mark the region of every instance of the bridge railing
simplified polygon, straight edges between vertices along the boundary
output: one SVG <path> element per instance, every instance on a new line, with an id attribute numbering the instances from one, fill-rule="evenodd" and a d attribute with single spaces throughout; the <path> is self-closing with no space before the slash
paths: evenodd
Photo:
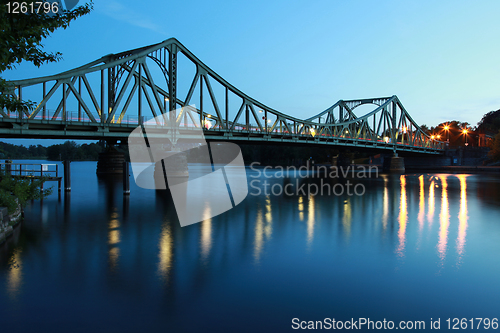
<path id="1" fill-rule="evenodd" d="M 246 133 L 250 134 L 255 133 L 264 133 L 272 135 L 280 135 L 284 137 L 288 136 L 300 138 L 321 139 L 340 139 L 350 141 L 372 142 L 388 146 L 397 146 L 426 148 L 439 150 L 444 149 L 445 143 L 437 140 L 427 140 L 422 143 L 416 142 L 412 144 L 413 135 L 407 134 L 404 137 L 401 135 L 395 143 L 388 137 L 376 136 L 372 138 L 357 137 L 349 134 L 343 133 L 340 135 L 335 135 L 328 133 L 323 133 L 314 135 L 309 132 L 297 133 L 298 132 L 281 131 L 277 128 L 271 129 L 270 128 L 262 130 L 257 126 L 251 126 L 237 125 L 229 132 Z M 206 127 L 203 129 L 207 132 L 216 132 L 220 131 L 225 132 L 229 130 L 212 127 Z"/>
<path id="2" fill-rule="evenodd" d="M 69 111 L 62 115 L 61 113 L 57 116 L 53 117 L 57 110 L 53 109 L 47 109 L 45 114 L 42 113 L 30 119 L 29 116 L 23 113 L 17 113 L 5 111 L 8 117 L 0 117 L 0 121 L 12 121 L 24 123 L 35 122 L 40 121 L 45 122 L 49 122 L 58 121 L 62 123 L 66 123 L 70 124 L 75 123 L 86 123 L 95 125 L 88 116 L 77 111 Z M 147 117 L 143 116 L 140 117 L 135 115 L 127 115 L 120 120 L 116 119 L 111 119 L 111 124 L 135 125 L 136 126 L 147 121 Z M 139 121 L 141 118 L 141 122 Z"/>
<path id="3" fill-rule="evenodd" d="M 233 132 L 238 133 L 279 135 L 285 137 L 309 138 L 313 140 L 332 139 L 340 139 L 350 141 L 373 142 L 379 145 L 412 147 L 426 148 L 439 150 L 444 149 L 444 143 L 440 141 L 430 139 L 422 142 L 418 142 L 414 139 L 417 133 L 399 133 L 394 143 L 388 136 L 384 137 L 373 133 L 356 134 L 355 131 L 342 131 L 336 135 L 329 132 L 322 132 L 320 128 L 316 129 L 312 128 L 300 129 L 292 124 L 286 124 L 289 128 L 265 126 L 261 129 L 260 127 L 252 124 L 247 125 L 243 124 L 230 124 L 232 129 L 223 128 L 212 126 L 207 122 L 204 127 L 204 131 L 211 132 L 219 131 L 224 132 Z M 53 116 L 56 110 L 47 109 L 45 113 L 42 113 L 33 118 L 29 119 L 26 114 L 21 113 L 20 118 L 16 117 L 19 114 L 10 114 L 12 120 L 19 121 L 23 123 L 36 122 L 48 122 L 59 121 L 65 124 L 80 124 L 84 123 L 91 124 L 97 124 L 91 122 L 89 118 L 84 116 L 81 112 L 75 111 L 68 111 L 63 115 Z M 112 119 L 108 125 L 115 126 L 130 126 L 134 127 L 147 121 L 145 116 L 140 117 L 135 115 L 127 115 L 120 119 Z M 10 118 L 1 117 L 3 122 Z M 196 126 L 192 124 L 190 126 Z"/>

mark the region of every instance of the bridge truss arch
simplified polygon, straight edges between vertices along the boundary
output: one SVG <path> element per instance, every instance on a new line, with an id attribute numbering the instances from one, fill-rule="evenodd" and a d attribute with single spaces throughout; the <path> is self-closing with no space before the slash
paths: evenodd
<path id="1" fill-rule="evenodd" d="M 340 100 L 326 110 L 306 119 L 297 118 L 269 107 L 244 93 L 228 82 L 206 65 L 177 40 L 172 38 L 160 43 L 116 54 L 110 54 L 85 65 L 56 75 L 9 82 L 11 90 L 6 92 L 20 99 L 38 101 L 37 107 L 33 111 L 13 112 L 6 109 L 0 110 L 0 134 L 6 137 L 49 138 L 124 139 L 134 128 L 171 110 L 182 110 L 176 115 L 178 122 L 188 117 L 189 112 L 183 112 L 184 107 L 195 104 L 196 119 L 192 119 L 194 126 L 202 126 L 207 139 L 254 142 L 279 142 L 355 146 L 393 150 L 404 150 L 435 154 L 443 149 L 443 143 L 432 139 L 422 131 L 405 109 L 397 96 L 355 100 Z M 358 106 L 371 103 L 375 106 L 374 110 L 362 116 L 358 116 L 353 112 Z"/>

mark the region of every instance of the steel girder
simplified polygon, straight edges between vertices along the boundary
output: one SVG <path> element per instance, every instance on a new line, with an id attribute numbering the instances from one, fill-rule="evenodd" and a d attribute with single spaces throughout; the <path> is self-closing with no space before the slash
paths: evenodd
<path id="1" fill-rule="evenodd" d="M 189 113 L 183 113 L 183 108 L 197 101 L 196 109 L 199 119 L 192 119 L 194 126 L 203 126 L 206 135 L 216 140 L 247 140 L 293 142 L 306 142 L 314 144 L 359 145 L 396 150 L 409 150 L 434 153 L 443 149 L 443 143 L 432 139 L 422 131 L 405 109 L 397 96 L 355 100 L 341 100 L 319 114 L 306 119 L 300 119 L 275 110 L 252 98 L 230 84 L 207 66 L 177 40 L 172 38 L 160 43 L 116 54 L 111 54 L 80 67 L 56 75 L 23 80 L 10 81 L 11 94 L 17 98 L 41 100 L 33 111 L 12 113 L 7 110 L 0 110 L 0 133 L 9 136 L 52 137 L 77 136 L 80 131 L 83 137 L 122 137 L 136 126 L 171 110 L 182 109 L 177 116 L 179 121 Z M 179 55 L 196 70 L 191 77 L 184 73 L 178 63 Z M 367 114 L 357 117 L 354 112 L 357 107 L 366 104 L 372 104 L 376 107 Z M 179 86 L 180 79 L 186 85 L 186 93 L 181 96 Z"/>

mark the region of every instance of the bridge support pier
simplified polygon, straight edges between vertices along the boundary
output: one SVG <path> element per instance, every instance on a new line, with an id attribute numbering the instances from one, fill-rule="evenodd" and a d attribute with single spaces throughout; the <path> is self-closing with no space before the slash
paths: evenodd
<path id="1" fill-rule="evenodd" d="M 67 192 L 71 191 L 71 177 L 70 166 L 70 162 L 69 160 L 65 160 L 63 161 L 64 171 L 64 186 L 65 192 Z"/>
<path id="2" fill-rule="evenodd" d="M 343 168 L 345 169 L 350 166 L 351 162 L 350 156 L 347 155 L 343 153 L 340 153 L 336 156 L 332 157 L 332 167 Z"/>
<path id="3" fill-rule="evenodd" d="M 128 195 L 130 194 L 130 190 L 129 167 L 129 163 L 124 161 L 123 164 L 123 193 L 124 195 Z"/>
<path id="4" fill-rule="evenodd" d="M 189 176 L 187 157 L 186 153 L 179 151 L 173 150 L 166 153 L 167 157 L 155 163 L 154 177 L 156 189 L 168 189 L 170 185 L 174 185 L 182 183 L 187 181 Z M 167 174 L 168 178 L 169 181 L 167 181 Z"/>
<path id="5" fill-rule="evenodd" d="M 404 157 L 399 157 L 396 152 L 395 152 L 390 161 L 390 167 L 389 172 L 392 173 L 401 174 L 405 173 Z"/>
<path id="6" fill-rule="evenodd" d="M 107 147 L 105 151 L 99 154 L 96 173 L 99 175 L 120 174 L 124 173 L 123 172 L 123 163 L 125 162 L 125 158 L 124 154 L 118 151 L 114 146 L 116 142 L 107 141 Z"/>

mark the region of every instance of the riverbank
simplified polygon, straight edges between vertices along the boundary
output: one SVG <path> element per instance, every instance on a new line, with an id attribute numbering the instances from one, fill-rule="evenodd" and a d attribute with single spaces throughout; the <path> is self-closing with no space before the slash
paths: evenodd
<path id="1" fill-rule="evenodd" d="M 472 173 L 496 173 L 500 174 L 500 166 L 413 166 L 409 167 L 406 167 L 406 171 L 416 171 L 423 172 L 421 171 L 430 172 L 440 172 L 461 173 L 465 172 Z"/>
<path id="2" fill-rule="evenodd" d="M 20 224 L 22 219 L 21 208 L 20 205 L 17 210 L 13 214 L 9 214 L 6 207 L 0 207 L 0 246 L 8 240 L 13 234 L 15 230 Z"/>
<path id="3" fill-rule="evenodd" d="M 412 165 L 414 166 L 405 166 L 405 173 L 423 172 L 428 173 L 436 172 L 437 173 L 477 173 L 500 174 L 500 166 L 444 166 L 438 165 L 434 166 L 424 165 L 418 166 Z M 388 171 L 384 171 L 384 168 L 382 164 L 352 164 L 341 167 L 345 170 L 355 170 L 355 172 L 361 171 L 366 172 L 388 173 Z M 325 168 L 330 169 L 332 168 L 331 164 L 316 164 L 313 166 L 303 166 L 309 170 L 322 170 Z"/>

